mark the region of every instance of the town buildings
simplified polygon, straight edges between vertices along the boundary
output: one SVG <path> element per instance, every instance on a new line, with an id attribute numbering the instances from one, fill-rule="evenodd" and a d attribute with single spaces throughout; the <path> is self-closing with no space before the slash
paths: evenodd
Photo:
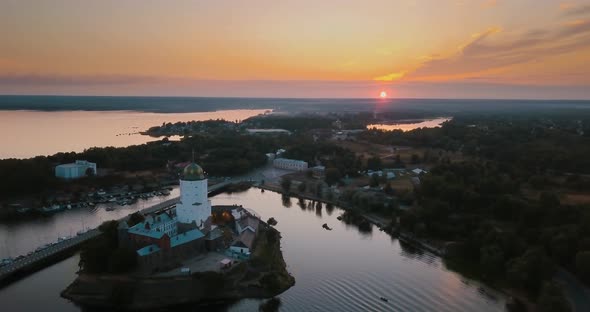
<path id="1" fill-rule="evenodd" d="M 308 169 L 308 163 L 304 161 L 291 159 L 283 158 L 277 158 L 273 160 L 273 165 L 275 168 L 289 170 L 299 171 L 303 171 Z"/>

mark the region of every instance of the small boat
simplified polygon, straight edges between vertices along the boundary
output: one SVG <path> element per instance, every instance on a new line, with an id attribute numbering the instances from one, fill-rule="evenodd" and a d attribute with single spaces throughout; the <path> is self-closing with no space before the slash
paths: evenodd
<path id="1" fill-rule="evenodd" d="M 116 208 L 113 206 L 108 206 L 110 207 L 106 207 L 106 211 L 114 211 Z"/>
<path id="2" fill-rule="evenodd" d="M 388 299 L 384 297 L 380 297 L 380 301 L 381 300 L 385 302 L 388 302 Z"/>
<path id="3" fill-rule="evenodd" d="M 324 223 L 322 226 L 324 229 L 332 231 L 331 230 L 333 229 L 331 228 L 326 224 L 328 223 Z"/>

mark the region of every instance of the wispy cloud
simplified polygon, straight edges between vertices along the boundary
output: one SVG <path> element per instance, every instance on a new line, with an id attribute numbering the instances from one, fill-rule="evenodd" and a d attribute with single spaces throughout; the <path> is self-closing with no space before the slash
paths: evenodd
<path id="1" fill-rule="evenodd" d="M 582 49 L 590 48 L 590 18 L 583 19 L 569 20 L 554 24 L 553 28 L 537 29 L 521 32 L 510 32 L 502 31 L 498 28 L 491 28 L 481 33 L 474 35 L 472 39 L 465 44 L 459 47 L 458 51 L 450 56 L 434 58 L 426 61 L 413 72 L 407 74 L 406 79 L 431 80 L 438 78 L 442 79 L 465 78 L 480 75 L 487 72 L 497 72 L 509 67 L 541 60 L 545 58 L 572 52 Z"/>
<path id="2" fill-rule="evenodd" d="M 134 84 L 156 82 L 160 82 L 167 79 L 161 77 L 141 76 L 115 75 L 95 75 L 89 76 L 46 74 L 0 74 L 0 85 L 24 85 L 28 86 L 75 85 L 109 85 L 130 84 Z"/>
<path id="3" fill-rule="evenodd" d="M 372 80 L 379 81 L 394 81 L 399 80 L 405 76 L 407 72 L 406 70 L 402 70 L 404 71 L 395 72 L 382 76 L 376 77 Z"/>
<path id="4" fill-rule="evenodd" d="M 569 3 L 561 3 L 559 8 L 563 11 L 563 15 L 573 17 L 588 15 L 590 15 L 590 5 L 576 5 Z"/>
<path id="5" fill-rule="evenodd" d="M 485 0 L 482 5 L 485 8 L 489 8 L 496 7 L 498 3 L 498 1 L 496 0 Z"/>

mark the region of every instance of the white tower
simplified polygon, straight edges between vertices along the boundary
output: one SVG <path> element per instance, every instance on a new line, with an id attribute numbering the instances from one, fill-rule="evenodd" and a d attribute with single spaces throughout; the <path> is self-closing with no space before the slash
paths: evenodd
<path id="1" fill-rule="evenodd" d="M 202 229 L 205 222 L 211 215 L 211 204 L 208 199 L 207 182 L 202 168 L 193 162 L 184 168 L 182 176 L 180 180 L 180 201 L 176 206 L 176 211 L 178 222 L 185 223 L 190 223 L 195 222 L 199 229 Z"/>

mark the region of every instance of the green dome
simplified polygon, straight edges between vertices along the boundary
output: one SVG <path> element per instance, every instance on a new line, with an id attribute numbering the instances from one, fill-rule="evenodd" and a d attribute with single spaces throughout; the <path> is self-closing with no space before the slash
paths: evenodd
<path id="1" fill-rule="evenodd" d="M 203 170 L 200 166 L 195 163 L 191 163 L 184 168 L 182 180 L 189 181 L 201 180 L 205 179 L 204 171 Z"/>

